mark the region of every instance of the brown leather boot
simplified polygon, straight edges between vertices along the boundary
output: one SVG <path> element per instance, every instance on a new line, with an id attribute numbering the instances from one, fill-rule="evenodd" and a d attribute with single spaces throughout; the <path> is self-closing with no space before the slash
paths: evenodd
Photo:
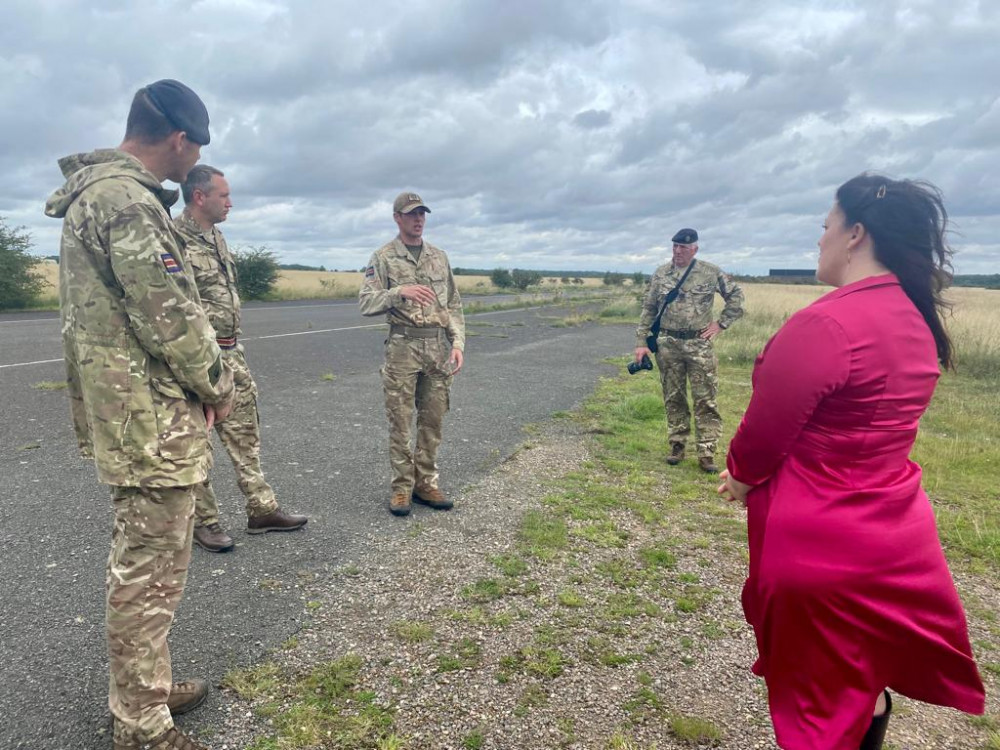
<path id="1" fill-rule="evenodd" d="M 702 471 L 709 473 L 718 474 L 720 470 L 715 463 L 713 456 L 703 456 L 699 458 L 699 466 Z"/>
<path id="2" fill-rule="evenodd" d="M 453 506 L 453 502 L 445 497 L 440 489 L 432 487 L 419 487 L 414 489 L 412 498 L 415 502 L 426 505 L 434 509 L 443 510 L 450 510 Z"/>
<path id="3" fill-rule="evenodd" d="M 394 515 L 399 516 L 407 516 L 411 511 L 411 504 L 410 495 L 404 492 L 394 492 L 389 501 L 388 507 L 390 512 Z"/>
<path id="4" fill-rule="evenodd" d="M 672 465 L 677 465 L 685 458 L 685 446 L 681 443 L 673 443 L 671 447 L 671 452 L 666 459 L 667 464 Z"/>
<path id="5" fill-rule="evenodd" d="M 883 714 L 872 718 L 871 723 L 861 743 L 859 750 L 881 750 L 883 744 L 892 707 L 891 696 L 887 690 L 883 692 L 886 700 L 886 708 Z"/>
<path id="6" fill-rule="evenodd" d="M 286 532 L 296 530 L 305 526 L 308 521 L 307 516 L 289 514 L 279 508 L 272 512 L 262 516 L 248 518 L 247 534 L 262 534 L 267 532 L 276 531 Z"/>
<path id="7" fill-rule="evenodd" d="M 210 552 L 221 553 L 234 549 L 234 541 L 222 528 L 219 523 L 213 523 L 206 526 L 197 526 L 194 528 L 193 539 L 194 543 L 206 550 Z"/>
<path id="8" fill-rule="evenodd" d="M 132 743 L 122 743 L 114 741 L 113 746 L 114 750 L 211 750 L 205 746 L 193 740 L 181 732 L 175 726 L 149 741 Z"/>
<path id="9" fill-rule="evenodd" d="M 204 702 L 208 694 L 209 688 L 208 684 L 205 680 L 195 679 L 172 684 L 167 706 L 172 716 L 179 716 L 196 708 Z"/>

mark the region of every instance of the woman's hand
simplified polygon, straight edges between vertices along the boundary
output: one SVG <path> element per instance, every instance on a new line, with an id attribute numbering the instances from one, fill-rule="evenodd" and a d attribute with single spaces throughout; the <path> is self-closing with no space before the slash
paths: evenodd
<path id="1" fill-rule="evenodd" d="M 731 476 L 728 470 L 723 470 L 719 475 L 723 482 L 718 488 L 717 491 L 722 497 L 732 502 L 739 502 L 745 509 L 747 506 L 747 495 L 753 486 L 740 482 Z"/>

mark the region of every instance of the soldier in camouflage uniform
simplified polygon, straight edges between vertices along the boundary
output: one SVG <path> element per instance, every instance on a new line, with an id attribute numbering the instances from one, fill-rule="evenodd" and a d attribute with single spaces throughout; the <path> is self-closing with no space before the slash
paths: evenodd
<path id="1" fill-rule="evenodd" d="M 694 229 L 682 229 L 673 236 L 673 262 L 658 267 L 651 280 L 637 330 L 636 363 L 650 353 L 645 340 L 666 296 L 681 280 L 690 263 L 695 264 L 679 289 L 678 295 L 662 314 L 655 358 L 659 369 L 669 432 L 670 453 L 666 461 L 674 466 L 684 459 L 687 440 L 690 434 L 691 413 L 687 399 L 688 381 L 693 399 L 697 450 L 700 469 L 712 473 L 719 472 L 714 457 L 722 425 L 716 401 L 717 389 L 717 361 L 711 340 L 743 315 L 743 291 L 714 264 L 693 260 L 698 248 L 698 235 Z M 717 292 L 726 303 L 717 321 L 713 321 L 713 302 Z"/>
<path id="2" fill-rule="evenodd" d="M 279 507 L 272 489 L 264 477 L 260 462 L 260 435 L 257 402 L 257 388 L 247 365 L 240 337 L 240 303 L 235 262 L 217 225 L 225 220 L 231 205 L 229 185 L 221 171 L 207 165 L 198 165 L 191 170 L 181 187 L 186 209 L 174 221 L 185 242 L 185 249 L 202 302 L 214 329 L 224 359 L 234 374 L 236 393 L 233 409 L 226 421 L 216 425 L 216 430 L 235 467 L 239 485 L 246 499 L 247 530 L 250 535 L 271 531 L 290 531 L 304 527 L 307 521 L 306 516 L 287 514 Z M 220 524 L 218 503 L 210 479 L 196 486 L 194 542 L 210 552 L 223 552 L 233 549 L 234 542 Z"/>
<path id="3" fill-rule="evenodd" d="M 446 254 L 421 237 L 429 208 L 416 193 L 404 192 L 395 199 L 392 212 L 399 231 L 398 236 L 371 256 L 359 294 L 360 312 L 366 316 L 385 314 L 390 327 L 385 346 L 385 363 L 381 370 L 387 415 L 390 423 L 390 457 L 393 474 L 389 510 L 395 515 L 407 515 L 411 509 L 411 499 L 436 509 L 451 509 L 452 503 L 440 490 L 436 455 L 441 439 L 442 420 L 449 407 L 449 392 L 453 377 L 464 363 L 465 326 L 461 300 Z M 417 430 L 415 450 L 411 450 L 411 426 L 415 409 Z"/>
<path id="4" fill-rule="evenodd" d="M 213 421 L 226 418 L 235 387 L 199 298 L 168 211 L 178 194 L 161 186 L 162 179 L 182 182 L 209 140 L 208 114 L 198 95 L 177 81 L 163 80 L 138 90 L 132 103 L 124 141 L 119 147 L 68 157 L 59 161 L 67 182 L 48 199 L 46 215 L 63 219 L 59 282 L 63 340 L 74 424 L 81 449 L 94 457 L 99 480 L 110 486 L 115 517 L 107 573 L 107 634 L 110 662 L 109 706 L 114 718 L 114 750 L 205 750 L 174 728 L 171 715 L 189 710 L 204 700 L 208 685 L 202 680 L 173 684 L 167 636 L 185 584 L 191 549 L 195 485 L 206 478 L 211 459 L 208 431 Z M 66 746 L 80 744 L 66 737 Z"/>

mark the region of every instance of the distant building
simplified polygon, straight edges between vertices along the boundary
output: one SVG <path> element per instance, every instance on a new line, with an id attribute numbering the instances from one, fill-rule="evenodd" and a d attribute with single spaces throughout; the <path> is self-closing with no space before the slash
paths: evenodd
<path id="1" fill-rule="evenodd" d="M 768 279 L 775 283 L 794 284 L 817 284 L 816 269 L 770 269 Z"/>

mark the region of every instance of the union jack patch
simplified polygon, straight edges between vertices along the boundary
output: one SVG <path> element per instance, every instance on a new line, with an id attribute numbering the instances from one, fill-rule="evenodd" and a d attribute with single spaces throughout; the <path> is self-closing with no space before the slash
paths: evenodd
<path id="1" fill-rule="evenodd" d="M 182 269 L 180 265 L 170 252 L 161 254 L 161 259 L 165 268 L 168 273 L 179 273 Z"/>
<path id="2" fill-rule="evenodd" d="M 365 273 L 365 278 L 368 280 L 374 279 L 375 275 L 375 270 L 373 266 L 368 266 Z"/>

